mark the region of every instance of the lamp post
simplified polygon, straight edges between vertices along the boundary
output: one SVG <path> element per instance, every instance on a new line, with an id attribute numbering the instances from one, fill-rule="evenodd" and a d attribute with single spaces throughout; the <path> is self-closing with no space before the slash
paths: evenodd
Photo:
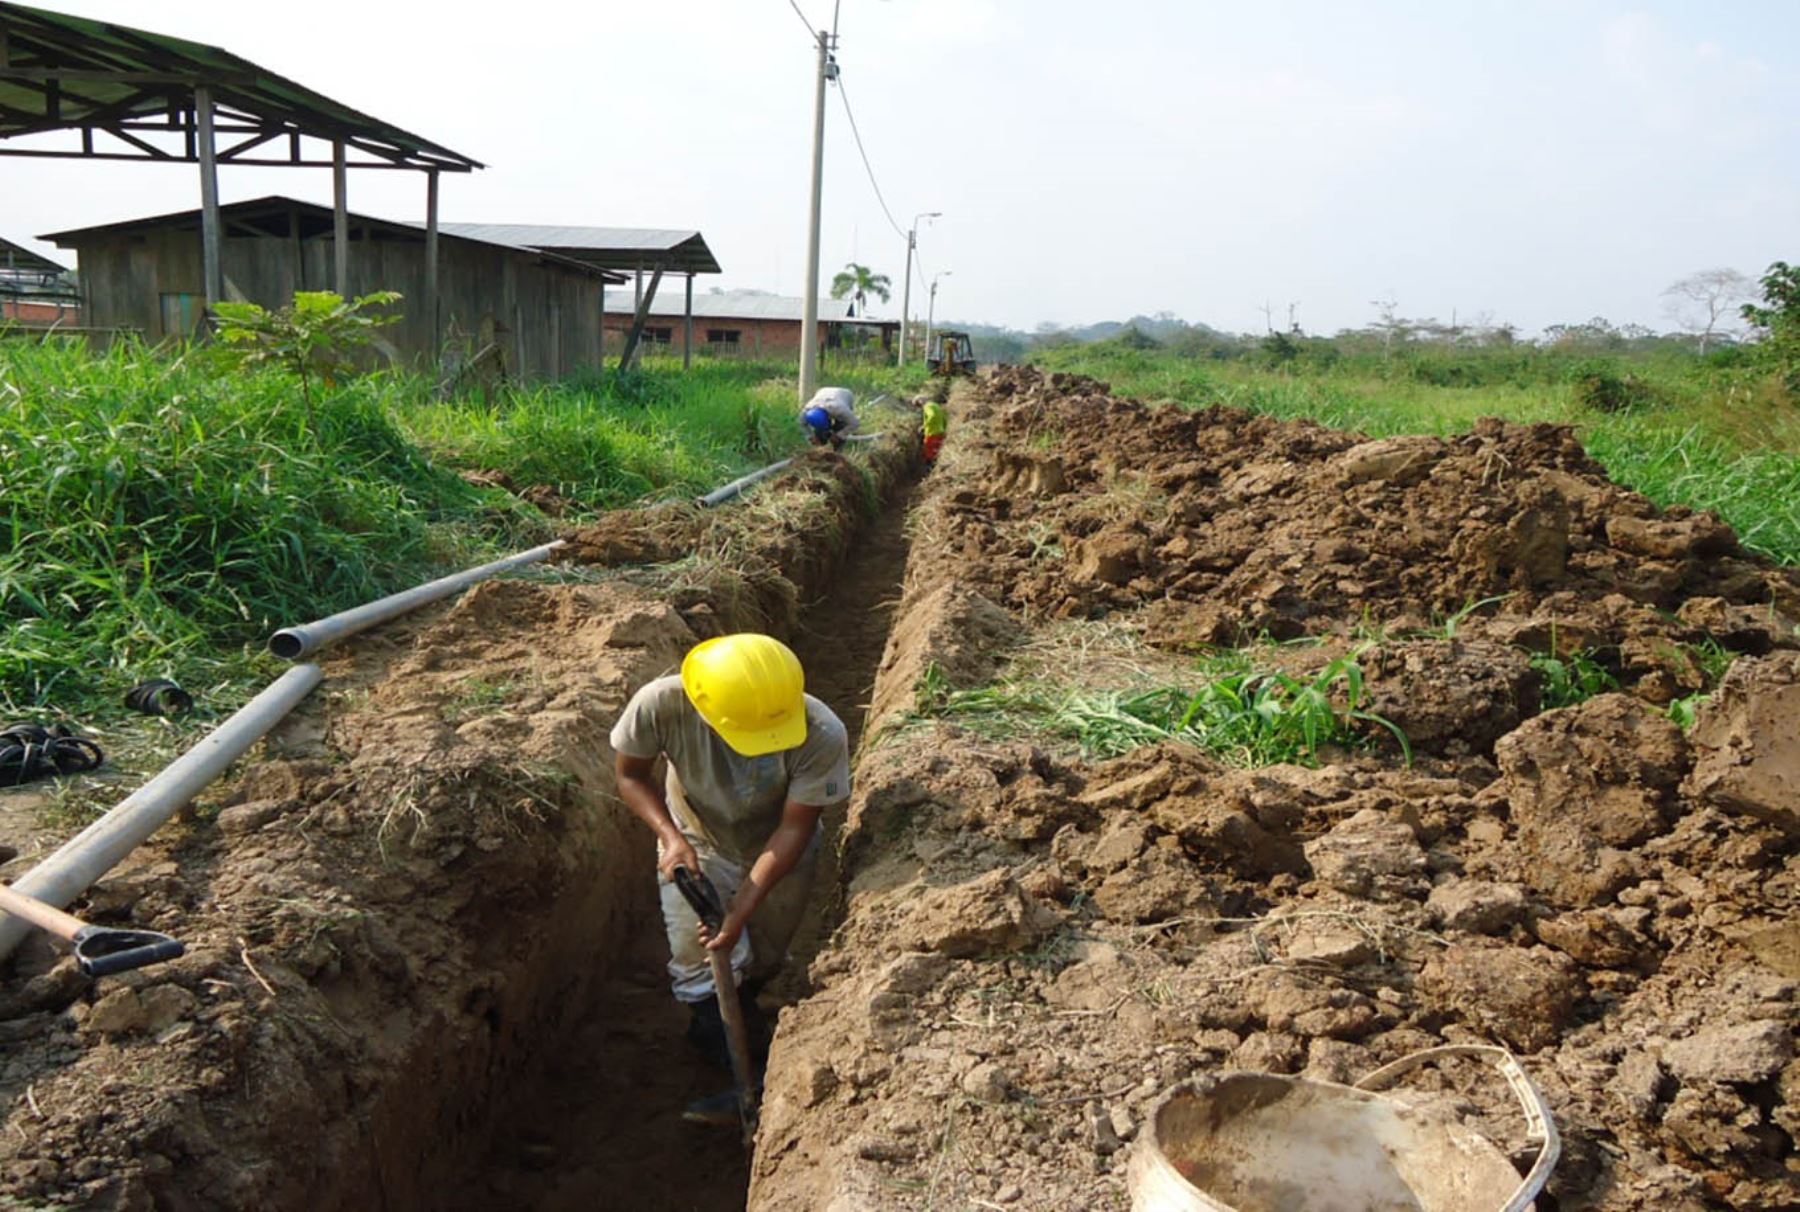
<path id="1" fill-rule="evenodd" d="M 897 366 L 904 366 L 906 362 L 907 343 L 909 334 L 911 268 L 916 241 L 916 232 L 920 219 L 930 220 L 941 216 L 942 212 L 921 212 L 914 216 L 912 224 L 907 233 L 906 269 L 903 280 L 903 300 L 898 359 Z"/>
<path id="2" fill-rule="evenodd" d="M 938 282 L 941 278 L 953 275 L 953 271 L 946 270 L 934 275 L 930 285 L 928 308 L 928 317 L 925 341 L 925 347 L 926 357 L 929 358 L 934 325 L 935 309 L 935 299 L 938 287 Z"/>

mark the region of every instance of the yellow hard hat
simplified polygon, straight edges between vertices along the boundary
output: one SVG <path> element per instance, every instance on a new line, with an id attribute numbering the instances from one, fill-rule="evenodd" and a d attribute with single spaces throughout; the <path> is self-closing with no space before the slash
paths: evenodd
<path id="1" fill-rule="evenodd" d="M 784 643 L 763 634 L 741 633 L 708 639 L 691 649 L 682 662 L 681 677 L 686 696 L 703 718 L 734 751 L 746 756 L 758 756 L 799 747 L 807 737 L 803 671 L 797 656 Z"/>

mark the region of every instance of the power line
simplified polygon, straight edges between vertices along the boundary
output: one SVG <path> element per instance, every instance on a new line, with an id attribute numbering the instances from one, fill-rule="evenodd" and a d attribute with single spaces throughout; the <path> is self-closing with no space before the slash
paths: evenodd
<path id="1" fill-rule="evenodd" d="M 860 136 L 841 75 L 838 80 L 838 93 L 841 100 L 861 158 L 873 190 L 888 222 L 898 236 L 905 240 L 907 233 L 894 218 L 881 191 Z"/>
<path id="2" fill-rule="evenodd" d="M 788 0 L 790 6 L 805 26 L 809 35 L 816 39 L 818 33 L 811 24 L 800 8 L 796 0 Z"/>

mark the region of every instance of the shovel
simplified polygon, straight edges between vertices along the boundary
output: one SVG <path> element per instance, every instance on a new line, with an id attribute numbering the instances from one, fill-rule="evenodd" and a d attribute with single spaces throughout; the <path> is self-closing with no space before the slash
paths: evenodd
<path id="1" fill-rule="evenodd" d="M 725 1026 L 737 1097 L 745 1149 L 753 1147 L 758 1112 L 754 1100 L 754 1076 L 751 1066 L 747 1032 L 728 950 L 708 948 L 708 955 L 721 1016 Z M 725 908 L 716 888 L 706 875 L 677 865 L 673 874 L 675 885 L 710 932 L 715 934 L 721 929 L 725 914 Z"/>
<path id="2" fill-rule="evenodd" d="M 0 910 L 25 920 L 72 944 L 80 970 L 84 975 L 95 977 L 125 972 L 184 955 L 184 944 L 168 936 L 154 931 L 106 928 L 88 925 L 72 915 L 5 885 L 0 885 Z"/>

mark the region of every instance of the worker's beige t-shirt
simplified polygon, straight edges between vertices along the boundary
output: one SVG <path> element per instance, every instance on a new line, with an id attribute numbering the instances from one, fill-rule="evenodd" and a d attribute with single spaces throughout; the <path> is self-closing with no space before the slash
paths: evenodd
<path id="1" fill-rule="evenodd" d="M 642 758 L 667 757 L 669 765 L 668 803 L 677 825 L 693 840 L 709 842 L 728 858 L 745 864 L 755 859 L 778 824 L 786 801 L 823 808 L 846 800 L 850 789 L 847 732 L 839 718 L 817 698 L 806 695 L 807 737 L 800 747 L 759 757 L 738 755 L 704 720 L 684 693 L 679 676 L 667 676 L 648 683 L 632 698 L 609 735 L 617 753 Z"/>

